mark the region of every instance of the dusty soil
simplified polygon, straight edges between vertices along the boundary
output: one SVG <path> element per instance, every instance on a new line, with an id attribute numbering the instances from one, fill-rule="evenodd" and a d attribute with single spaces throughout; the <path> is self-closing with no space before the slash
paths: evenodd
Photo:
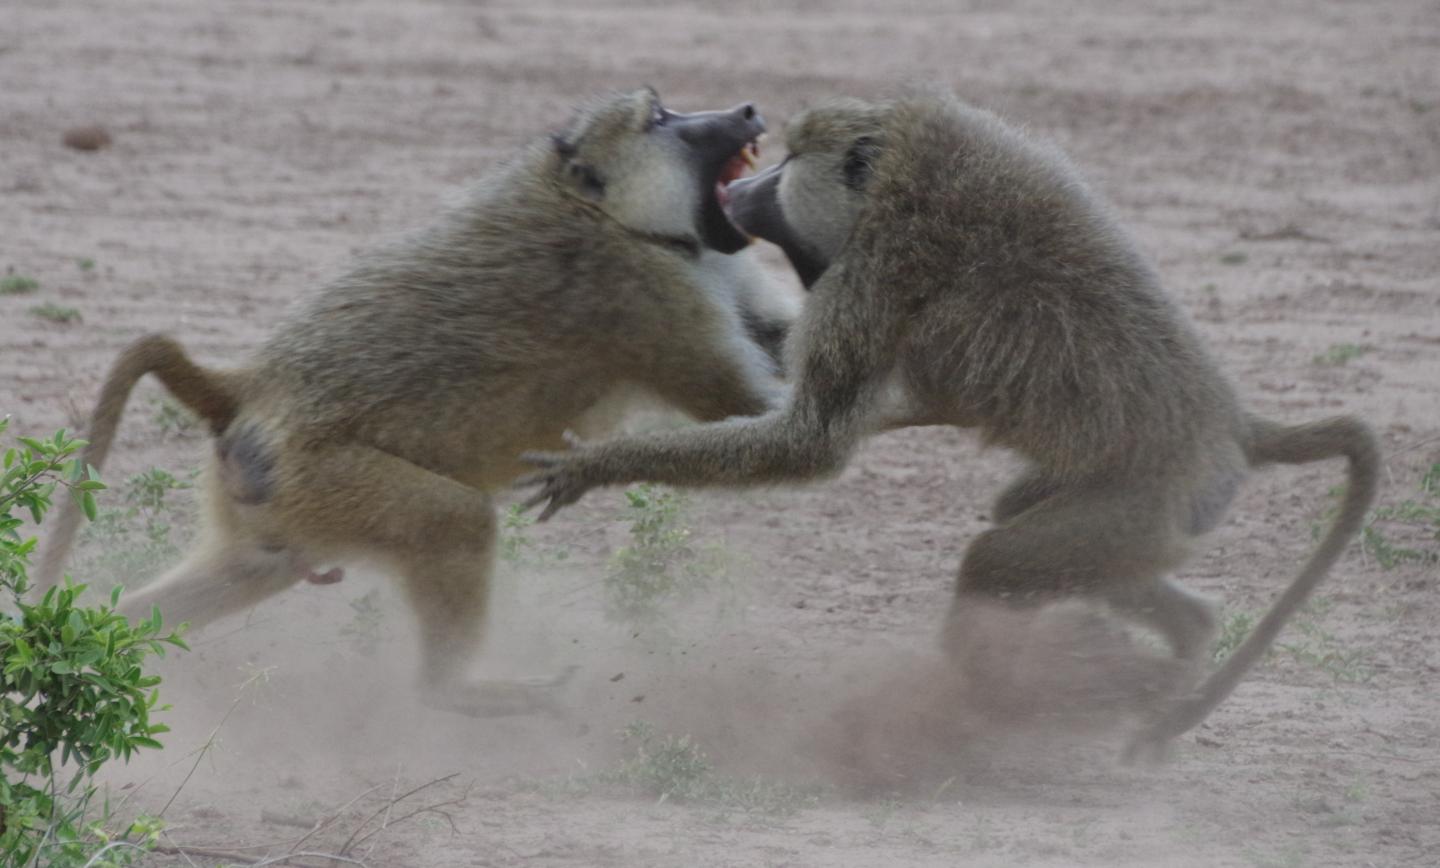
<path id="1" fill-rule="evenodd" d="M 998 2 L 629 4 L 534 2 L 17 2 L 0 24 L 0 268 L 39 280 L 36 292 L 0 296 L 0 410 L 25 434 L 79 426 L 108 360 L 128 340 L 151 329 L 175 333 L 209 363 L 239 362 L 298 292 L 339 269 L 350 251 L 423 220 L 443 195 L 522 141 L 556 126 L 581 94 L 650 82 L 680 109 L 758 101 L 773 123 L 824 94 L 877 94 L 908 78 L 936 79 L 1060 142 L 1118 207 L 1257 411 L 1289 421 L 1351 411 L 1373 422 L 1388 451 L 1382 505 L 1424 502 L 1420 479 L 1440 458 L 1440 18 L 1433 2 Z M 263 855 L 285 852 L 305 831 L 274 822 L 340 817 L 300 848 L 337 853 L 363 819 L 384 830 L 353 850 L 373 866 L 528 865 L 1423 865 L 1440 855 L 1440 609 L 1433 523 L 1382 519 L 1370 550 L 1355 545 L 1279 651 L 1159 768 L 1120 767 L 1115 738 L 974 738 L 969 751 L 897 758 L 894 784 L 857 792 L 826 773 L 836 714 L 847 708 L 907 708 L 931 686 L 908 661 L 929 648 L 966 540 L 985 527 L 987 504 L 1015 463 L 963 433 L 929 428 L 874 439 L 838 481 L 805 488 L 694 496 L 687 515 L 697 539 L 726 550 L 734 583 L 723 617 L 692 604 L 682 640 L 646 642 L 602 618 L 600 578 L 627 531 L 618 494 L 594 495 L 543 529 L 524 530 L 526 557 L 505 563 L 486 669 L 503 675 L 581 663 L 566 717 L 471 720 L 417 709 L 408 686 L 413 629 L 378 575 L 303 588 L 196 636 L 196 652 L 167 660 L 168 749 L 109 775 L 124 810 L 165 811 L 171 843 Z M 1341 470 L 1329 465 L 1261 474 L 1180 579 L 1239 613 L 1260 611 L 1305 554 Z M 587 784 L 621 761 L 617 729 L 639 719 L 705 747 L 720 774 L 818 786 L 750 811 L 734 800 L 658 801 Z M 138 393 L 107 476 L 198 466 L 205 440 L 161 424 L 155 388 Z M 66 131 L 96 124 L 112 141 L 91 151 L 65 146 Z M 31 312 L 42 303 L 76 309 L 80 319 L 60 323 Z M 394 795 L 451 773 L 456 775 L 382 812 Z M 224 858 L 169 855 L 154 865 L 218 864 Z M 402 819 L 412 809 L 450 800 L 443 810 Z M 1420 553 L 1386 568 L 1394 548 Z M 359 600 L 382 588 L 375 616 Z"/>

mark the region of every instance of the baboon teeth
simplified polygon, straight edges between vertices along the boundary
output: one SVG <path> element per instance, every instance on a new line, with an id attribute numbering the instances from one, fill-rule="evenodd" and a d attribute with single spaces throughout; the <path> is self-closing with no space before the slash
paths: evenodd
<path id="1" fill-rule="evenodd" d="M 758 142 L 752 141 L 742 149 L 741 156 L 744 161 L 751 171 L 755 170 L 758 164 L 759 151 Z"/>
<path id="2" fill-rule="evenodd" d="M 722 186 L 744 176 L 747 170 L 754 171 L 758 164 L 759 151 L 757 142 L 753 141 L 742 146 L 736 154 L 727 160 L 718 173 L 717 182 Z"/>

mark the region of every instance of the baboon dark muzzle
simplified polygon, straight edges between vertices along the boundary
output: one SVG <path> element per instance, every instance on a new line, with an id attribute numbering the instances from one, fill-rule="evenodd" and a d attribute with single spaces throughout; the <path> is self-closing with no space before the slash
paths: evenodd
<path id="1" fill-rule="evenodd" d="M 728 110 L 685 114 L 669 113 L 667 123 L 681 140 L 687 143 L 704 162 L 718 170 L 766 131 L 764 120 L 752 103 L 745 103 Z"/>
<path id="2" fill-rule="evenodd" d="M 811 288 L 828 265 L 801 240 L 784 216 L 779 195 L 779 189 L 784 167 L 783 162 L 750 177 L 737 179 L 726 187 L 726 212 L 731 223 L 748 236 L 762 239 L 776 245 L 782 249 L 806 289 Z"/>
<path id="3" fill-rule="evenodd" d="M 686 144 L 694 156 L 701 185 L 699 213 L 696 217 L 702 242 L 708 247 L 723 253 L 735 253 L 750 243 L 726 218 L 723 205 L 725 187 L 754 165 L 759 152 L 757 140 L 766 130 L 764 120 L 752 104 L 746 103 L 729 110 L 688 114 L 668 113 L 666 122 L 678 139 Z"/>

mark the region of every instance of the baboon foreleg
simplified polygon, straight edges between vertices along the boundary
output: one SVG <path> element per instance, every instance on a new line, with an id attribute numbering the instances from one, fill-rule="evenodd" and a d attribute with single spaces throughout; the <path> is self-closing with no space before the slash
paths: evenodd
<path id="1" fill-rule="evenodd" d="M 823 431 L 811 434 L 794 420 L 794 413 L 787 409 L 760 417 L 735 419 L 713 424 L 634 437 L 621 437 L 562 453 L 528 453 L 522 458 L 538 471 L 518 481 L 517 487 L 538 486 L 539 491 L 524 503 L 525 510 L 544 503 L 539 519 L 544 522 L 562 507 L 575 502 L 591 488 L 645 481 L 685 487 L 738 485 L 759 482 L 801 481 L 832 473 L 841 468 L 853 447 L 854 437 L 830 437 Z"/>
<path id="2" fill-rule="evenodd" d="M 860 439 L 879 423 L 895 424 L 899 419 L 877 419 L 877 399 L 885 392 L 893 366 L 899 326 L 894 312 L 879 309 L 890 302 L 841 276 L 824 292 L 810 298 L 807 331 L 826 338 L 807 343 L 789 402 L 783 408 L 758 416 L 635 437 L 618 438 L 567 453 L 526 453 L 521 459 L 538 469 L 516 485 L 539 489 L 523 506 L 525 510 L 543 503 L 542 521 L 595 487 L 645 481 L 688 487 L 797 482 L 839 473 Z M 705 406 L 711 380 L 677 377 L 664 394 L 703 419 L 720 415 L 719 409 Z"/>

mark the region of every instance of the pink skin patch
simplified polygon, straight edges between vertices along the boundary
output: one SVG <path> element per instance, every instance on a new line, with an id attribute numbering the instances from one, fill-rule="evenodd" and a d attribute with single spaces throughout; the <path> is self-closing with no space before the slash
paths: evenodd
<path id="1" fill-rule="evenodd" d="M 343 570 L 337 566 L 322 573 L 311 571 L 307 571 L 305 580 L 311 583 L 319 585 L 326 585 L 338 583 L 343 579 Z"/>

